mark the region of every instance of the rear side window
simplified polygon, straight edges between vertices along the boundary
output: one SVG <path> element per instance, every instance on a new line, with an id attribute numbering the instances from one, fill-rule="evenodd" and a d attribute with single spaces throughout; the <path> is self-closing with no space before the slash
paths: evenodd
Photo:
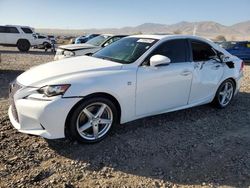
<path id="1" fill-rule="evenodd" d="M 171 59 L 171 63 L 177 63 L 186 62 L 188 58 L 187 50 L 188 48 L 187 41 L 184 39 L 180 39 L 176 40 L 171 40 L 163 43 L 158 46 L 150 55 L 146 60 L 148 65 L 149 65 L 149 61 L 152 56 L 155 55 L 161 55 L 166 56 Z"/>
<path id="2" fill-rule="evenodd" d="M 199 41 L 191 41 L 192 51 L 193 57 L 193 61 L 196 62 L 203 61 L 207 61 L 211 59 L 211 57 L 215 56 L 216 54 L 210 45 L 206 43 Z"/>
<path id="3" fill-rule="evenodd" d="M 24 33 L 30 34 L 34 32 L 29 28 L 25 28 L 23 27 L 20 29 L 22 29 Z"/>
<path id="4" fill-rule="evenodd" d="M 19 33 L 19 32 L 16 27 L 10 27 L 0 26 L 0 33 Z"/>
<path id="5" fill-rule="evenodd" d="M 2 26 L 0 26 L 0 33 L 6 33 L 6 27 Z"/>
<path id="6" fill-rule="evenodd" d="M 19 32 L 16 27 L 8 27 L 7 31 L 9 32 L 7 33 L 19 33 Z"/>

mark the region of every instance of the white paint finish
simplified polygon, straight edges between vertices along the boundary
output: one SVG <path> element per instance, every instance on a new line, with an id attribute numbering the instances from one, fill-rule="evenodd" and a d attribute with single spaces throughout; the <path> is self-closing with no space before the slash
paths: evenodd
<path id="1" fill-rule="evenodd" d="M 223 63 L 207 62 L 201 67 L 201 62 L 197 63 L 192 62 L 178 63 L 171 63 L 167 66 L 153 67 L 140 67 L 142 61 L 153 48 L 144 53 L 136 62 L 128 65 L 86 56 L 71 58 L 45 64 L 31 69 L 19 76 L 16 80 L 25 87 L 15 94 L 14 98 L 20 118 L 20 124 L 14 121 L 10 110 L 9 115 L 12 123 L 19 131 L 31 134 L 40 135 L 49 138 L 57 138 L 64 137 L 64 132 L 65 120 L 69 112 L 76 103 L 87 95 L 100 92 L 109 94 L 117 100 L 121 107 L 121 123 L 123 123 L 143 117 L 187 108 L 207 103 L 212 100 L 219 85 L 227 78 L 233 78 L 236 82 L 236 88 L 239 88 L 242 77 L 242 72 L 239 72 L 240 68 L 241 60 L 225 52 L 235 64 L 235 68 L 231 69 Z M 36 90 L 40 87 L 47 85 L 55 85 L 57 84 L 71 84 L 70 88 L 65 92 L 64 97 L 71 97 L 66 99 L 60 96 L 49 98 L 37 93 Z M 206 40 L 191 36 L 144 36 L 147 38 L 155 38 L 161 40 L 155 44 L 156 48 L 160 43 L 170 39 L 185 38 L 194 38 L 209 43 L 220 51 L 223 52 L 218 46 Z M 45 130 L 41 130 L 40 123 L 45 127 Z M 216 68 L 217 64 L 221 66 Z M 30 97 L 23 99 L 26 96 Z"/>
<path id="2" fill-rule="evenodd" d="M 224 66 L 220 63 L 213 60 L 209 60 L 211 61 L 203 62 L 197 62 L 193 63 L 195 68 L 194 68 L 192 85 L 191 90 L 189 102 L 190 104 L 205 100 L 205 99 L 209 98 L 213 99 L 214 95 L 215 94 L 219 83 L 223 75 L 224 71 Z"/>
<path id="3" fill-rule="evenodd" d="M 154 67 L 148 66 L 150 67 L 145 66 L 139 67 L 137 74 L 137 80 L 136 103 L 136 115 L 139 116 L 152 113 L 163 111 L 176 107 L 187 105 L 189 96 L 192 78 L 193 66 L 190 62 L 185 63 L 175 63 L 165 66 Z"/>

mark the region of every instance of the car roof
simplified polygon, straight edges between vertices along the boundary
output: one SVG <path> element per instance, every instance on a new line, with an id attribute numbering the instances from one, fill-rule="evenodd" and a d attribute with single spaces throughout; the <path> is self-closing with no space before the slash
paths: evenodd
<path id="1" fill-rule="evenodd" d="M 176 34 L 178 35 L 170 34 L 166 34 L 168 35 L 163 34 L 159 34 L 155 35 L 156 34 L 152 35 L 132 35 L 128 37 L 131 37 L 146 38 L 156 39 L 160 40 L 165 39 L 179 39 L 177 38 L 181 39 L 185 38 L 192 39 L 196 40 L 195 39 L 199 40 L 208 41 L 212 42 L 211 41 L 210 39 L 206 39 L 202 37 L 191 35 L 186 35 Z"/>

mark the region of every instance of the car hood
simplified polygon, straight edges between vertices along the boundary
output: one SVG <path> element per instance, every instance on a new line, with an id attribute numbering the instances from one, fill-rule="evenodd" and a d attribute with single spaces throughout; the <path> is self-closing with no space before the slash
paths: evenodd
<path id="1" fill-rule="evenodd" d="M 60 49 L 70 50 L 71 51 L 83 49 L 96 48 L 99 46 L 95 46 L 90 44 L 82 43 L 84 44 L 74 44 L 64 45 L 57 47 Z"/>
<path id="2" fill-rule="evenodd" d="M 43 84 L 47 82 L 50 82 L 58 78 L 60 78 L 64 76 L 68 76 L 81 73 L 99 71 L 103 71 L 118 70 L 122 68 L 122 64 L 110 61 L 92 57 L 86 56 L 78 56 L 80 57 L 69 58 L 57 61 L 50 62 L 45 64 L 34 67 L 28 70 L 19 76 L 17 78 L 17 82 L 21 84 L 21 85 L 35 87 L 40 87 L 40 84 Z"/>

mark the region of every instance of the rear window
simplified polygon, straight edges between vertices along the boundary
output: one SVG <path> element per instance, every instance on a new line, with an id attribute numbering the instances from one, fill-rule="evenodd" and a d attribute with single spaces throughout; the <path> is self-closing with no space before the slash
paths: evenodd
<path id="1" fill-rule="evenodd" d="M 25 28 L 23 27 L 20 29 L 22 29 L 24 33 L 30 34 L 34 32 L 29 28 Z"/>

